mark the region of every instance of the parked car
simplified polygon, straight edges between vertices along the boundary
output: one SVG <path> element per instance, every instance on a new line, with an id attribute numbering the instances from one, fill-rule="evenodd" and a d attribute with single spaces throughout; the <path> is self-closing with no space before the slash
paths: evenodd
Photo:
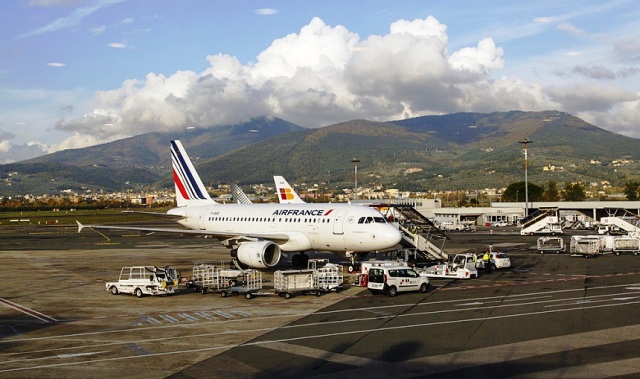
<path id="1" fill-rule="evenodd" d="M 492 252 L 490 253 L 491 259 L 492 269 L 496 269 L 509 268 L 511 265 L 510 259 L 507 255 L 507 254 L 500 252 Z"/>
<path id="2" fill-rule="evenodd" d="M 509 224 L 505 221 L 498 221 L 500 222 L 495 222 L 491 225 L 494 227 L 507 227 L 508 225 Z"/>

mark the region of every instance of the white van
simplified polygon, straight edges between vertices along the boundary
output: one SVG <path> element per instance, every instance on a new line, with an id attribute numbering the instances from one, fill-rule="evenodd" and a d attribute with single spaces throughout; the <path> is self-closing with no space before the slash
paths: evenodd
<path id="1" fill-rule="evenodd" d="M 382 292 L 386 293 L 391 297 L 395 296 L 398 292 L 415 291 L 419 291 L 426 294 L 430 287 L 429 279 L 426 275 L 420 274 L 411 268 L 404 266 L 383 266 L 381 267 L 370 267 L 367 279 L 367 288 L 373 293 L 378 293 Z"/>

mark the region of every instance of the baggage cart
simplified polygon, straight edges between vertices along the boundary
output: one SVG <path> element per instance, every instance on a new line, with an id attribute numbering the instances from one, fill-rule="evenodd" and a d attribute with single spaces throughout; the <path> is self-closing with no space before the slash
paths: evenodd
<path id="1" fill-rule="evenodd" d="M 239 279 L 232 286 L 219 289 L 217 292 L 220 292 L 222 297 L 226 297 L 230 295 L 237 295 L 242 294 L 246 299 L 250 299 L 256 296 L 263 295 L 270 295 L 271 293 L 261 291 L 263 287 L 262 276 L 262 272 L 254 269 L 250 269 L 246 270 L 243 270 L 237 278 Z"/>
<path id="2" fill-rule="evenodd" d="M 562 237 L 545 236 L 537 238 L 537 250 L 539 250 L 541 254 L 548 253 L 561 253 L 565 252 L 565 247 L 564 242 Z"/>
<path id="3" fill-rule="evenodd" d="M 274 290 L 278 295 L 288 299 L 292 297 L 296 293 L 305 294 L 310 293 L 314 293 L 319 297 L 322 293 L 318 283 L 318 279 L 313 270 L 305 269 L 307 270 L 279 270 L 274 273 Z"/>

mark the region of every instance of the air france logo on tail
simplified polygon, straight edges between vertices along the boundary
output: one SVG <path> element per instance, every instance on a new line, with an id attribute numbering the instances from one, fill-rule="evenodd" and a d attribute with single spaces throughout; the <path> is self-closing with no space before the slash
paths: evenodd
<path id="1" fill-rule="evenodd" d="M 173 176 L 176 187 L 182 197 L 183 198 L 189 200 L 204 200 L 208 199 L 208 194 L 204 193 L 199 186 L 199 178 L 190 165 L 190 162 L 188 158 L 181 150 L 181 145 L 178 145 L 177 141 L 171 141 L 171 149 L 173 168 Z"/>

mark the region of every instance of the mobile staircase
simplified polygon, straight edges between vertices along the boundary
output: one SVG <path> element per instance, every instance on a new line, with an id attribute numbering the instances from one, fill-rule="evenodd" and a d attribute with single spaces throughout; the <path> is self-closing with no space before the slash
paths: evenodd
<path id="1" fill-rule="evenodd" d="M 390 205 L 385 205 L 386 211 L 381 211 L 390 221 L 397 225 L 403 236 L 400 243 L 403 247 L 413 250 L 419 258 L 431 261 L 435 260 L 440 261 L 448 261 L 448 255 L 444 250 L 444 243 L 450 238 L 430 220 L 419 212 L 412 205 L 400 205 L 392 204 Z"/>
<path id="2" fill-rule="evenodd" d="M 628 216 L 620 217 L 615 216 L 603 217 L 600 220 L 602 225 L 613 226 L 617 227 L 622 230 L 626 232 L 627 235 L 634 237 L 640 237 L 640 219 L 637 215 L 627 212 L 629 214 Z"/>
<path id="3" fill-rule="evenodd" d="M 555 235 L 556 234 L 562 234 L 562 227 L 558 219 L 558 208 L 540 208 L 540 209 L 521 220 L 521 228 L 520 235 L 532 235 L 536 233 L 543 233 Z"/>

